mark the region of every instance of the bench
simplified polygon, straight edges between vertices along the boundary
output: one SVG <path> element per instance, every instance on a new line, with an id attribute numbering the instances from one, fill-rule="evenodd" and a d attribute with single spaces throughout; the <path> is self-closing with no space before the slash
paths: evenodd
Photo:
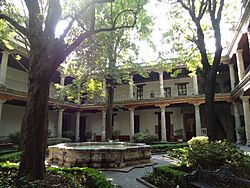
<path id="1" fill-rule="evenodd" d="M 234 175 L 232 170 L 231 168 L 227 166 L 223 166 L 219 168 L 220 169 L 214 171 L 204 170 L 199 166 L 198 166 L 197 170 L 192 173 L 185 176 L 185 177 L 187 188 L 250 188 L 250 180 L 243 179 L 238 177 Z"/>

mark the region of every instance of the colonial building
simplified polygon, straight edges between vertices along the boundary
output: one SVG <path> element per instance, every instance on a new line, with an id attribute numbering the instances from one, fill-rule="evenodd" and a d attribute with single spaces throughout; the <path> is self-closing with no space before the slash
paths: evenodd
<path id="1" fill-rule="evenodd" d="M 189 71 L 183 65 L 175 68 L 182 71 L 175 77 L 161 69 L 157 69 L 153 67 L 145 67 L 145 70 L 149 72 L 149 77 L 145 78 L 136 73 L 131 73 L 130 81 L 127 83 L 116 85 L 114 92 L 114 110 L 112 126 L 114 130 L 120 130 L 121 134 L 120 139 L 124 141 L 129 140 L 135 133 L 143 131 L 148 131 L 157 136 L 158 140 L 166 141 L 171 141 L 176 140 L 175 130 L 180 129 L 184 129 L 184 138 L 189 139 L 193 136 L 206 135 L 206 125 L 204 103 L 205 103 L 204 86 L 204 79 L 199 73 L 191 75 Z M 249 105 L 250 91 L 250 70 L 249 33 L 249 4 L 247 0 L 244 13 L 238 25 L 237 30 L 226 57 L 222 61 L 216 83 L 216 92 L 215 99 L 216 103 L 217 121 L 220 126 L 224 128 L 221 137 L 229 139 L 233 141 L 240 141 L 240 135 L 234 130 L 240 127 L 245 127 L 246 133 L 247 144 L 250 145 L 250 109 Z M 107 104 L 101 100 L 88 100 L 86 97 L 81 104 L 70 103 L 65 101 L 58 101 L 55 96 L 56 92 L 54 84 L 58 83 L 62 86 L 71 82 L 72 78 L 63 76 L 56 72 L 51 82 L 50 93 L 49 128 L 52 132 L 52 136 L 57 137 L 63 137 L 67 131 L 73 131 L 76 140 L 84 141 L 89 137 L 96 140 L 104 140 L 106 135 L 106 112 Z M 0 136 L 4 137 L 12 133 L 20 130 L 21 122 L 24 112 L 26 102 L 27 88 L 27 79 L 28 59 L 23 57 L 19 63 L 15 59 L 12 55 L 2 49 L 0 55 L 1 62 L 0 71 Z M 106 82 L 104 79 L 103 84 L 103 94 L 106 95 Z"/>

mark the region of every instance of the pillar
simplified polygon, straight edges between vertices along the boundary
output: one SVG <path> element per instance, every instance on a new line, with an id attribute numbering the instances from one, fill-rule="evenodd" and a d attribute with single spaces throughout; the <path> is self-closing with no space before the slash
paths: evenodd
<path id="1" fill-rule="evenodd" d="M 1 121 L 2 119 L 1 120 L 2 114 L 3 104 L 7 101 L 3 100 L 0 100 L 0 124 L 1 126 Z"/>
<path id="2" fill-rule="evenodd" d="M 240 97 L 242 100 L 243 105 L 244 117 L 245 127 L 246 137 L 246 141 L 247 139 L 246 145 L 250 146 L 250 109 L 249 100 L 250 96 L 244 96 Z"/>
<path id="3" fill-rule="evenodd" d="M 232 91 L 235 87 L 235 77 L 234 68 L 234 64 L 229 64 L 230 79 L 231 89 Z"/>
<path id="4" fill-rule="evenodd" d="M 238 103 L 233 103 L 234 116 L 235 120 L 235 128 L 237 131 L 237 129 L 241 127 L 240 115 L 239 111 L 239 107 Z M 236 130 L 236 139 L 237 140 L 236 143 L 239 144 L 241 143 L 241 139 L 239 134 L 237 132 Z"/>
<path id="5" fill-rule="evenodd" d="M 166 97 L 164 95 L 164 84 L 163 75 L 163 71 L 161 71 L 160 73 L 159 71 L 159 75 L 160 89 L 160 97 L 162 98 Z"/>
<path id="6" fill-rule="evenodd" d="M 102 93 L 103 97 L 106 97 L 106 79 L 104 77 L 102 85 Z"/>
<path id="7" fill-rule="evenodd" d="M 60 86 L 64 86 L 65 84 L 65 75 L 61 74 L 60 77 Z M 60 100 L 63 101 L 64 100 L 64 96 L 60 93 Z"/>
<path id="8" fill-rule="evenodd" d="M 131 73 L 130 77 L 129 86 L 129 99 L 132 100 L 133 100 L 134 96 L 133 95 L 133 90 L 134 84 L 133 80 L 133 76 Z"/>
<path id="9" fill-rule="evenodd" d="M 1 67 L 0 72 L 0 85 L 5 85 L 6 83 L 7 68 L 8 64 L 9 52 L 5 51 L 0 52 L 2 53 L 1 65 L 0 69 Z"/>
<path id="10" fill-rule="evenodd" d="M 63 117 L 63 113 L 64 109 L 59 109 L 58 114 L 57 130 L 57 136 L 58 138 L 62 138 L 62 131 Z"/>
<path id="11" fill-rule="evenodd" d="M 102 130 L 101 137 L 102 141 L 105 141 L 106 139 L 106 110 L 103 110 L 102 113 Z"/>
<path id="12" fill-rule="evenodd" d="M 196 136 L 201 136 L 202 134 L 201 130 L 201 126 L 200 111 L 200 104 L 194 104 L 195 110 L 195 121 L 196 127 L 195 125 L 196 129 Z"/>
<path id="13" fill-rule="evenodd" d="M 236 54 L 237 60 L 238 73 L 239 81 L 242 81 L 244 77 L 245 73 L 244 63 L 243 56 L 243 49 L 238 49 Z"/>
<path id="14" fill-rule="evenodd" d="M 76 114 L 76 120 L 75 135 L 75 141 L 79 141 L 80 135 L 80 111 L 77 111 Z"/>
<path id="15" fill-rule="evenodd" d="M 193 80 L 194 94 L 197 95 L 199 94 L 198 87 L 198 81 L 196 73 L 194 76 L 193 74 L 193 78 L 192 76 Z"/>
<path id="16" fill-rule="evenodd" d="M 134 108 L 130 108 L 129 110 L 130 118 L 130 139 L 131 141 L 134 134 Z"/>
<path id="17" fill-rule="evenodd" d="M 160 106 L 161 110 L 161 141 L 167 141 L 166 130 L 166 125 L 165 110 L 165 106 Z"/>

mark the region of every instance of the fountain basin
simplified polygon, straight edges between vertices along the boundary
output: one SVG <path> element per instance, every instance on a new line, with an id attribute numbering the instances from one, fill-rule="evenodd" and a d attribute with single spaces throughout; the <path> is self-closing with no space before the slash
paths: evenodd
<path id="1" fill-rule="evenodd" d="M 82 143 L 65 143 L 49 146 L 48 150 L 49 150 L 48 164 L 50 165 L 55 164 L 59 166 L 68 167 L 72 167 L 76 166 L 81 167 L 106 168 L 122 168 L 127 166 L 131 166 L 144 163 L 149 163 L 151 156 L 151 150 L 150 146 L 140 143 L 112 142 L 114 143 L 106 142 L 86 142 Z"/>

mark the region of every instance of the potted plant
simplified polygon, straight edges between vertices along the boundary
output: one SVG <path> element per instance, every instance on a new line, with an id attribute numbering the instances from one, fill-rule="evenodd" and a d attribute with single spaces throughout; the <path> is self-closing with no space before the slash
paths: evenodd
<path id="1" fill-rule="evenodd" d="M 240 144 L 243 144 L 243 146 L 246 142 L 246 136 L 245 131 L 245 127 L 240 127 L 236 129 L 237 132 L 240 136 Z"/>
<path id="2" fill-rule="evenodd" d="M 113 130 L 112 132 L 112 136 L 113 140 L 118 141 L 119 141 L 119 137 L 121 133 L 121 131 L 119 130 Z"/>
<path id="3" fill-rule="evenodd" d="M 91 142 L 92 140 L 92 132 L 87 132 L 85 133 L 85 137 L 87 141 L 87 142 Z"/>
<path id="4" fill-rule="evenodd" d="M 175 133 L 177 137 L 177 141 L 179 142 L 183 142 L 183 137 L 184 133 L 183 129 L 177 129 L 176 128 Z"/>

